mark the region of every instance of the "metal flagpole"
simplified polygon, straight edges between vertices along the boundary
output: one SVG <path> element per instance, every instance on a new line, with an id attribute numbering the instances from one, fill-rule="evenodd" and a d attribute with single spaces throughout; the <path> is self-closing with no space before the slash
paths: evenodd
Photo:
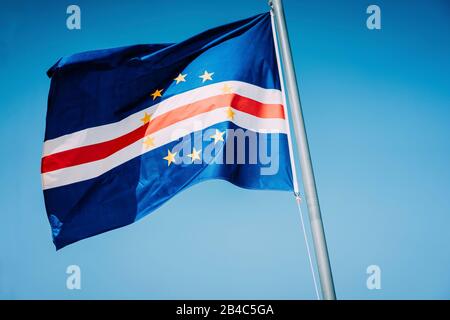
<path id="1" fill-rule="evenodd" d="M 297 84 L 296 76 L 291 53 L 282 0 L 273 0 L 268 3 L 272 6 L 275 18 L 282 58 L 285 72 L 288 97 L 293 118 L 293 124 L 295 133 L 301 168 L 304 188 L 310 220 L 313 239 L 323 298 L 327 300 L 336 300 L 334 285 L 326 242 L 319 204 L 308 144 Z"/>

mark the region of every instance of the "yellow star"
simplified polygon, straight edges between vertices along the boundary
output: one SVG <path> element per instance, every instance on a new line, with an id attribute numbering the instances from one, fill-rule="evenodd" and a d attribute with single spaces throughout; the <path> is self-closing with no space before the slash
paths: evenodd
<path id="1" fill-rule="evenodd" d="M 179 84 L 181 82 L 186 82 L 185 78 L 187 75 L 188 74 L 184 74 L 184 75 L 180 73 L 174 80 L 175 82 L 176 80 L 176 84 Z"/>
<path id="2" fill-rule="evenodd" d="M 231 107 L 229 107 L 226 109 L 227 119 L 232 120 L 234 119 L 235 112 L 233 111 Z"/>
<path id="3" fill-rule="evenodd" d="M 219 141 L 224 141 L 223 136 L 225 134 L 225 130 L 224 132 L 222 132 L 216 129 L 216 131 L 214 135 L 210 136 L 211 139 L 214 139 L 214 144 L 215 144 Z"/>
<path id="4" fill-rule="evenodd" d="M 214 76 L 214 72 L 210 73 L 209 73 L 205 70 L 203 75 L 202 75 L 198 77 L 202 78 L 202 83 L 203 83 L 208 80 L 213 80 L 212 77 L 213 74 Z"/>
<path id="5" fill-rule="evenodd" d="M 154 100 L 158 97 L 162 97 L 162 93 L 163 89 L 162 89 L 157 90 L 159 89 L 155 90 L 155 92 L 150 95 L 153 97 L 153 101 Z"/>
<path id="6" fill-rule="evenodd" d="M 148 136 L 144 139 L 143 143 L 144 145 L 147 149 L 154 146 L 155 145 L 154 142 L 154 138 L 150 136 Z"/>
<path id="7" fill-rule="evenodd" d="M 197 151 L 195 148 L 193 148 L 192 153 L 187 155 L 187 156 L 191 158 L 192 162 L 194 162 L 196 160 L 201 160 L 200 155 L 201 149 Z"/>
<path id="8" fill-rule="evenodd" d="M 233 93 L 232 92 L 232 88 L 233 87 L 229 86 L 226 82 L 221 89 L 221 91 L 225 94 Z"/>
<path id="9" fill-rule="evenodd" d="M 146 112 L 144 112 L 144 117 L 140 119 L 144 124 L 146 124 L 151 121 L 151 115 Z"/>
<path id="10" fill-rule="evenodd" d="M 178 152 L 173 153 L 172 154 L 170 150 L 168 150 L 168 155 L 162 159 L 169 161 L 168 162 L 168 165 L 169 167 L 172 162 L 175 162 L 175 157 L 177 153 Z"/>

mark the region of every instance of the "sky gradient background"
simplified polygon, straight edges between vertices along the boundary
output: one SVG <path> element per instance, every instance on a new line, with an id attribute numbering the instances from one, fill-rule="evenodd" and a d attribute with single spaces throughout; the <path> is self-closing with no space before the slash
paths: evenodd
<path id="1" fill-rule="evenodd" d="M 44 72 L 60 57 L 82 51 L 143 43 L 178 42 L 206 29 L 269 10 L 265 0 L 191 1 L 154 1 L 150 0 L 116 1 L 8 1 L 2 1 L 0 13 L 0 123 L 1 148 L 0 168 L 0 299 L 93 299 L 97 298 L 178 299 L 315 299 L 299 218 L 292 193 L 241 190 L 224 181 L 205 182 L 180 194 L 152 214 L 132 225 L 85 240 L 55 252 L 41 192 L 40 166 L 49 80 Z M 338 299 L 450 299 L 450 80 L 450 6 L 448 1 L 311 1 L 285 0 L 286 15 L 296 67 Z M 374 3 L 381 7 L 382 29 L 374 32 L 366 28 L 366 7 Z M 82 30 L 69 31 L 66 27 L 66 7 L 74 3 L 81 7 Z M 72 264 L 80 265 L 82 274 L 82 289 L 70 291 L 66 287 L 66 267 Z M 382 290 L 368 290 L 366 268 L 373 264 L 380 265 Z"/>

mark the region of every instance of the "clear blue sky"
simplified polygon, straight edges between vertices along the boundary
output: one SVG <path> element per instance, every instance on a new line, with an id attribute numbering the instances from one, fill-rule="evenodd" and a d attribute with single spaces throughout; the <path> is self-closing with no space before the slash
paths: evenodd
<path id="1" fill-rule="evenodd" d="M 142 43 L 176 42 L 212 27 L 268 10 L 265 0 L 189 1 L 76 1 L 82 11 L 82 31 L 70 31 L 65 27 L 67 1 L 2 1 L 0 16 L 0 131 L 1 140 L 0 177 L 0 298 L 88 298 L 129 298 L 170 299 L 199 298 L 314 299 L 314 292 L 298 215 L 291 193 L 241 190 L 223 181 L 206 182 L 184 192 L 147 217 L 134 224 L 75 244 L 56 252 L 52 243 L 41 190 L 40 165 L 49 80 L 44 73 L 59 57 L 86 50 Z M 311 148 L 338 297 L 343 299 L 450 298 L 450 142 L 450 39 L 450 7 L 448 1 L 284 1 Z M 368 4 L 379 4 L 382 12 L 382 30 L 372 32 L 365 27 Z M 66 290 L 66 266 L 78 264 L 82 272 L 82 291 Z M 366 289 L 366 267 L 372 264 L 380 265 L 382 272 L 382 290 Z"/>

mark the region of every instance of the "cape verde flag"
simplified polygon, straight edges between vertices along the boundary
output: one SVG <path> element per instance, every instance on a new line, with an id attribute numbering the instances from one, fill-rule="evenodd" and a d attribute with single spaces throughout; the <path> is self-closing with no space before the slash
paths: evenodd
<path id="1" fill-rule="evenodd" d="M 265 13 L 253 17 L 209 30 L 180 43 L 139 45 L 80 53 L 59 60 L 47 73 L 51 79 L 41 171 L 45 202 L 54 242 L 57 249 L 82 239 L 130 224 L 153 211 L 185 188 L 205 180 L 224 179 L 242 188 L 255 189 L 293 190 L 289 131 L 270 14 Z M 265 164 L 256 153 L 253 137 L 277 158 L 278 163 L 275 172 L 264 173 Z M 235 142 L 241 136 L 244 145 Z"/>

